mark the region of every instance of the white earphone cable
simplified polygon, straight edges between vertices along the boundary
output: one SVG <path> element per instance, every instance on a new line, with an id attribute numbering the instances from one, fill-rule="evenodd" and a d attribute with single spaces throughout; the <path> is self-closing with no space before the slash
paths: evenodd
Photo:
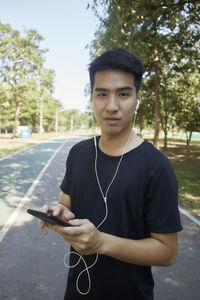
<path id="1" fill-rule="evenodd" d="M 71 252 L 66 253 L 63 260 L 64 265 L 68 268 L 73 268 L 77 266 L 80 262 L 82 260 L 85 266 L 85 270 L 84 268 L 79 274 L 76 281 L 76 287 L 78 292 L 82 295 L 87 295 L 89 292 L 91 288 L 91 279 L 89 269 L 91 268 L 97 263 L 98 259 L 98 254 L 97 252 L 95 260 L 92 265 L 88 266 L 85 260 L 82 255 L 74 251 L 69 251 Z M 100 191 L 105 204 L 105 215 L 102 221 L 98 224 L 97 229 L 106 221 L 108 215 L 107 196 L 111 186 L 113 183 L 116 177 L 122 160 L 124 155 L 126 152 L 127 147 L 133 131 L 131 130 L 126 144 L 124 148 L 124 150 L 120 158 L 113 177 L 110 182 L 106 190 L 105 195 L 104 195 L 100 182 L 97 169 L 97 159 L 98 155 L 97 146 L 96 136 L 94 135 L 95 155 L 95 173 L 97 181 L 99 188 Z M 88 282 L 88 288 L 86 292 L 84 292 L 80 291 L 79 286 L 79 280 L 81 276 L 84 272 L 87 272 Z M 76 255 L 80 258 L 79 259 L 77 263 L 71 266 L 66 263 L 66 258 L 72 254 Z M 135 123 L 137 111 L 136 109 L 133 124 L 133 129 Z"/>

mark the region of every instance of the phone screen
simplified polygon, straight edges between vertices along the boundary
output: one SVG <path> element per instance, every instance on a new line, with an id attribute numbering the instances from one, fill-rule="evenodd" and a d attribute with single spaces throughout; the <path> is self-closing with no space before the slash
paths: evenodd
<path id="1" fill-rule="evenodd" d="M 55 225 L 57 224 L 65 227 L 71 226 L 71 225 L 52 215 L 52 214 L 39 211 L 31 209 L 28 209 L 27 212 L 32 215 L 50 224 Z"/>

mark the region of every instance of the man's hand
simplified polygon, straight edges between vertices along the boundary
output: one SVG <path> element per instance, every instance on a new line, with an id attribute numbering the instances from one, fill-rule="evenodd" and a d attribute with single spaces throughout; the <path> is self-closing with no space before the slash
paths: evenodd
<path id="1" fill-rule="evenodd" d="M 66 222 L 72 219 L 74 219 L 75 216 L 74 215 L 67 207 L 61 204 L 57 204 L 56 206 L 48 206 L 46 205 L 42 207 L 41 211 L 43 212 L 47 212 L 57 217 Z M 41 232 L 42 234 L 46 235 L 48 232 L 46 228 L 49 224 L 46 222 L 42 220 L 38 220 L 38 224 Z"/>
<path id="2" fill-rule="evenodd" d="M 76 251 L 81 254 L 88 255 L 94 254 L 98 253 L 103 242 L 103 233 L 100 232 L 89 220 L 85 219 L 76 219 L 72 220 L 72 218 L 68 223 L 72 226 L 70 227 L 64 227 L 57 225 L 52 225 L 48 224 L 47 227 L 53 230 L 61 235 L 65 241 L 69 242 Z"/>

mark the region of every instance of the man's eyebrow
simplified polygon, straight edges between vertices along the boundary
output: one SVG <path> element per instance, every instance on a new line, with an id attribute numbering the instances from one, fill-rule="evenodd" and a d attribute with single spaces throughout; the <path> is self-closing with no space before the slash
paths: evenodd
<path id="1" fill-rule="evenodd" d="M 132 91 L 134 89 L 129 86 L 126 86 L 124 87 L 119 88 L 116 90 L 120 91 L 127 90 L 131 90 Z"/>
<path id="2" fill-rule="evenodd" d="M 109 91 L 109 89 L 98 87 L 97 88 L 96 86 L 95 91 Z"/>
<path id="3" fill-rule="evenodd" d="M 121 87 L 116 90 L 118 91 L 131 90 L 132 92 L 133 88 L 129 86 L 123 86 L 125 87 Z M 96 86 L 95 91 L 109 91 L 109 89 L 98 87 L 97 88 Z"/>

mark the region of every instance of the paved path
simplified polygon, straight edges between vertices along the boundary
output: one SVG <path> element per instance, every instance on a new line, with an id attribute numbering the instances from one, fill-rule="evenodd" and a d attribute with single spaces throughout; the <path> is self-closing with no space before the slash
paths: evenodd
<path id="1" fill-rule="evenodd" d="M 73 144 L 84 138 L 76 136 L 67 139 L 65 143 L 61 146 L 64 140 L 60 141 L 60 145 L 54 146 L 58 141 L 53 144 L 54 150 L 45 151 L 45 147 L 39 147 L 37 152 L 33 147 L 38 160 L 32 159 L 34 166 L 40 165 L 37 172 L 33 174 L 32 171 L 24 173 L 28 176 L 30 172 L 33 175 L 26 188 L 30 186 L 31 180 L 35 179 L 44 165 L 44 161 L 40 160 L 39 149 L 41 149 L 41 155 L 47 152 L 48 158 L 44 155 L 46 163 L 55 150 L 61 147 L 51 162 L 20 212 L 16 220 L 0 244 L 0 300 L 59 300 L 63 299 L 67 275 L 67 270 L 64 266 L 63 261 L 63 256 L 69 249 L 69 245 L 64 242 L 56 233 L 50 232 L 45 238 L 41 235 L 37 226 L 37 220 L 25 212 L 28 207 L 40 208 L 45 203 L 52 204 L 56 203 L 58 199 L 60 191 L 59 186 L 63 177 L 65 169 L 65 163 L 69 150 Z M 153 267 L 155 283 L 155 300 L 200 300 L 200 291 L 199 287 L 200 279 L 200 227 L 194 225 L 193 221 L 181 215 L 184 231 L 180 233 L 179 253 L 175 265 L 167 268 Z M 26 191 L 25 186 L 24 190 L 20 192 L 21 198 Z M 47 142 L 47 149 L 53 148 Z M 15 158 L 18 164 L 18 154 Z M 2 165 L 3 161 L 0 161 L 0 170 Z M 9 206 L 13 206 L 11 201 Z"/>
<path id="2" fill-rule="evenodd" d="M 56 150 L 65 140 L 64 138 L 57 138 L 28 148 L 4 159 L 0 160 L 0 227 L 5 224 L 12 211 L 16 208 L 21 199 L 31 185 L 33 181 L 37 176 L 45 165 L 49 159 Z"/>
<path id="3" fill-rule="evenodd" d="M 65 164 L 68 153 L 73 144 L 77 143 L 81 139 L 78 137 L 67 138 L 67 139 L 46 170 L 19 214 L 13 225 L 0 244 L 0 300 L 54 300 L 58 300 L 63 298 L 67 275 L 67 271 L 62 261 L 65 253 L 69 250 L 69 246 L 55 233 L 51 232 L 45 237 L 40 234 L 37 224 L 37 219 L 26 213 L 27 208 L 32 207 L 37 209 L 46 204 L 55 204 L 58 200 L 60 191 L 59 187 L 65 171 Z M 35 161 L 31 155 L 33 150 L 39 160 L 41 166 L 35 174 L 35 179 L 45 164 L 40 160 L 39 155 L 41 149 L 41 155 L 46 152 L 49 157 L 45 157 L 46 163 L 50 156 L 46 150 L 52 145 L 52 141 L 30 150 L 31 161 Z M 64 142 L 63 138 L 58 144 L 53 142 L 54 145 L 57 144 L 54 151 Z M 18 155 L 22 156 L 27 154 L 22 152 L 15 156 L 15 160 L 18 161 Z M 2 164 L 6 165 L 4 160 L 0 162 L 0 169 Z M 24 193 L 27 191 L 24 188 Z"/>
<path id="4" fill-rule="evenodd" d="M 153 268 L 155 283 L 155 300 L 200 300 L 200 227 L 195 225 L 190 219 L 181 214 L 182 223 L 184 228 L 183 230 L 179 235 L 179 249 L 178 256 L 176 262 L 173 266 L 165 268 L 157 267 Z"/>

